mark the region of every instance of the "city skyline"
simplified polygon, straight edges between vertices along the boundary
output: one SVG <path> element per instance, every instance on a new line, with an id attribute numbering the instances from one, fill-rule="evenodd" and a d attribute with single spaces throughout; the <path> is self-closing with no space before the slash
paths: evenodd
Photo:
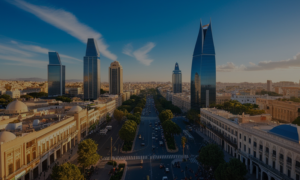
<path id="1" fill-rule="evenodd" d="M 0 75 L 2 79 L 7 79 L 25 77 L 41 77 L 46 79 L 45 66 L 47 62 L 47 52 L 52 51 L 60 52 L 62 63 L 69 67 L 65 79 L 82 79 L 83 73 L 81 65 L 86 39 L 92 36 L 101 44 L 99 48 L 102 55 L 101 81 L 108 82 L 108 69 L 110 62 L 117 59 L 123 65 L 123 69 L 130 69 L 124 73 L 124 82 L 167 81 L 171 81 L 171 76 L 167 73 L 171 68 L 165 69 L 169 63 L 180 63 L 183 76 L 183 82 L 190 82 L 190 76 L 191 58 L 193 42 L 197 34 L 197 26 L 200 18 L 205 19 L 202 24 L 207 24 L 210 17 L 212 19 L 216 37 L 215 46 L 218 51 L 216 55 L 218 59 L 217 66 L 217 82 L 264 82 L 269 79 L 277 81 L 291 80 L 295 82 L 299 81 L 293 74 L 297 73 L 300 62 L 299 55 L 300 38 L 298 34 L 300 27 L 295 18 L 299 16 L 299 12 L 292 9 L 299 6 L 299 2 L 282 3 L 278 2 L 261 2 L 258 7 L 256 3 L 231 1 L 221 3 L 217 5 L 211 2 L 203 3 L 198 2 L 184 5 L 183 13 L 190 7 L 190 12 L 180 18 L 176 10 L 182 7 L 175 2 L 169 15 L 162 16 L 163 21 L 149 11 L 141 12 L 141 17 L 136 19 L 132 13 L 124 15 L 122 22 L 113 23 L 102 17 L 97 25 L 91 21 L 91 15 L 104 15 L 113 5 L 107 2 L 103 3 L 104 11 L 86 15 L 75 8 L 62 2 L 55 1 L 39 3 L 32 1 L 13 0 L 0 2 L 5 11 L 0 12 L 2 16 L 1 23 L 8 24 L 11 20 L 24 28 L 24 32 L 19 32 L 15 25 L 3 26 L 0 31 L 0 61 L 2 65 Z M 77 1 L 76 6 L 83 7 L 82 11 L 86 12 L 90 5 L 83 6 Z M 279 37 L 277 34 L 284 32 L 286 27 L 290 27 L 291 31 Z M 230 28 L 223 22 L 224 18 L 232 21 Z M 37 24 L 38 30 L 32 26 L 25 26 L 24 22 Z M 148 24 L 152 25 L 156 22 L 162 28 L 151 28 Z M 278 15 L 279 10 L 294 13 Z M 162 8 L 158 9 L 159 14 L 163 12 L 163 8 L 168 5 L 162 3 Z M 124 27 L 127 22 L 126 28 L 121 29 L 115 28 L 120 25 Z M 251 7 L 255 7 L 256 13 L 250 12 Z M 215 6 L 219 12 L 214 11 L 210 6 Z M 8 70 L 13 67 L 18 74 Z M 268 14 L 263 10 L 268 6 Z M 114 15 L 111 20 L 118 19 Z M 144 76 L 134 76 L 143 73 Z M 69 18 L 73 21 L 65 22 Z M 239 18 L 235 17 L 239 12 Z M 143 22 L 137 26 L 137 22 Z M 181 52 L 180 54 L 170 52 Z M 198 6 L 202 11 L 197 10 Z M 118 6 L 118 10 L 122 11 Z"/>

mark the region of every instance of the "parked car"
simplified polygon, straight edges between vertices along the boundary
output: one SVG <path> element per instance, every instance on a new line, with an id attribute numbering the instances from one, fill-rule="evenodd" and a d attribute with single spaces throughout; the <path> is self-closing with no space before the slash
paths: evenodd
<path id="1" fill-rule="evenodd" d="M 167 176 L 163 176 L 162 179 L 163 180 L 168 180 Z"/>
<path id="2" fill-rule="evenodd" d="M 141 143 L 141 146 L 145 146 L 145 143 Z"/>
<path id="3" fill-rule="evenodd" d="M 142 138 L 140 133 L 139 138 L 140 140 Z"/>
<path id="4" fill-rule="evenodd" d="M 169 172 L 169 168 L 165 168 L 165 172 L 168 173 Z"/>

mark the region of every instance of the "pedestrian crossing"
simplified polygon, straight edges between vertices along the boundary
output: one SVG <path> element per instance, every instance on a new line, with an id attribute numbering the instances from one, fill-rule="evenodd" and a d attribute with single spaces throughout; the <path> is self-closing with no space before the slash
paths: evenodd
<path id="1" fill-rule="evenodd" d="M 156 159 L 177 159 L 188 158 L 188 155 L 184 155 L 184 158 L 183 155 L 153 155 L 151 156 L 112 156 L 112 159 L 115 160 L 138 160 L 151 159 L 155 160 Z M 107 157 L 103 157 L 102 160 L 110 160 L 110 156 L 105 156 Z"/>
<path id="2" fill-rule="evenodd" d="M 199 163 L 197 159 L 198 156 L 196 155 L 192 155 L 189 159 L 191 163 L 195 163 L 196 164 L 199 166 Z"/>

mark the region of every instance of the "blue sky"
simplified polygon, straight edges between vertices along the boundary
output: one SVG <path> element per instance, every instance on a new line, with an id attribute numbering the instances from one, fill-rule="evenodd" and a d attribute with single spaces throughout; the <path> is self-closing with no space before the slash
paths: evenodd
<path id="1" fill-rule="evenodd" d="M 60 55 L 63 63 L 66 67 L 66 79 L 83 79 L 83 56 L 85 55 L 86 39 L 92 37 L 97 39 L 101 56 L 101 81 L 108 81 L 108 67 L 113 60 L 118 60 L 123 67 L 123 78 L 125 82 L 132 81 L 171 81 L 172 71 L 176 62 L 178 62 L 183 75 L 183 81 L 190 82 L 190 72 L 193 52 L 201 18 L 203 24 L 207 24 L 211 20 L 216 53 L 217 73 L 217 81 L 226 82 L 264 82 L 268 79 L 275 81 L 287 80 L 297 82 L 299 81 L 300 54 L 300 1 L 284 1 L 280 0 L 248 1 L 233 0 L 221 1 L 138 1 L 86 1 L 78 0 L 70 1 L 48 0 L 2 0 L 0 4 L 1 9 L 0 14 L 0 79 L 34 77 L 47 78 L 48 51 L 57 51 Z"/>

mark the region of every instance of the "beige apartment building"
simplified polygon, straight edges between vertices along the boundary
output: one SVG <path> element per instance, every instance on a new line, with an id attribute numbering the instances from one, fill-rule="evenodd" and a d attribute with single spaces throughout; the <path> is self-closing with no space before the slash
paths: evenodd
<path id="1" fill-rule="evenodd" d="M 272 115 L 273 120 L 275 120 L 284 121 L 289 123 L 292 122 L 300 115 L 298 111 L 300 107 L 300 103 L 293 102 L 287 101 L 272 100 L 260 98 L 257 98 L 256 100 L 256 104 L 260 106 L 258 107 L 262 110 L 265 110 L 265 112 Z"/>
<path id="2" fill-rule="evenodd" d="M 205 127 L 201 130 L 205 134 L 213 141 L 222 147 L 222 149 L 245 164 L 250 174 L 254 174 L 257 179 L 280 180 L 299 180 L 300 176 L 300 126 L 289 124 L 284 124 L 282 125 L 271 122 L 271 116 L 267 114 L 258 116 L 236 115 L 231 114 L 225 111 L 212 108 L 201 108 L 201 120 Z"/>
<path id="3" fill-rule="evenodd" d="M 0 179 L 19 180 L 30 180 L 38 178 L 42 171 L 46 171 L 49 166 L 53 163 L 70 149 L 72 149 L 83 138 L 88 134 L 91 125 L 98 121 L 101 123 L 105 121 L 106 114 L 108 109 L 106 105 L 115 106 L 115 101 L 110 102 L 113 104 L 106 103 L 98 106 L 99 107 L 88 111 L 78 106 L 73 106 L 70 110 L 60 109 L 55 109 L 44 111 L 42 111 L 43 115 L 40 115 L 41 112 L 32 111 L 23 103 L 19 101 L 14 101 L 8 105 L 8 109 L 4 112 L 8 115 L 0 116 L 0 171 Z"/>
<path id="4" fill-rule="evenodd" d="M 189 94 L 183 93 L 172 93 L 172 104 L 178 107 L 183 111 L 181 112 L 186 112 L 191 109 L 190 96 Z"/>

